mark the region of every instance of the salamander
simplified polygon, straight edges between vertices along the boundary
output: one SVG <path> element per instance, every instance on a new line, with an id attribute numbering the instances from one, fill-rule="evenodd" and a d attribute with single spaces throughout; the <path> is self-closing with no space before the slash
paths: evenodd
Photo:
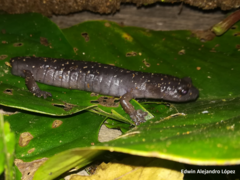
<path id="1" fill-rule="evenodd" d="M 65 88 L 82 90 L 97 93 L 104 95 L 116 96 L 120 97 L 120 103 L 125 111 L 137 125 L 145 121 L 144 117 L 148 114 L 140 110 L 135 110 L 129 101 L 133 98 L 138 98 L 159 99 L 176 102 L 182 102 L 194 100 L 198 97 L 199 91 L 192 84 L 190 77 L 178 78 L 170 75 L 155 73 L 150 73 L 134 71 L 129 70 L 109 65 L 92 62 L 78 61 L 62 59 L 37 57 L 15 57 L 10 60 L 12 67 L 12 74 L 18 76 L 25 78 L 25 82 L 30 92 L 39 97 L 43 96 L 45 100 L 51 93 L 40 90 L 36 82 L 35 81 L 46 84 Z"/>

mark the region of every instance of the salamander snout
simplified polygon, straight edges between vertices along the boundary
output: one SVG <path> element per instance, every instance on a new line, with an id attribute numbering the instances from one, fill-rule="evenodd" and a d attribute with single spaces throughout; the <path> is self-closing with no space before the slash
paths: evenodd
<path id="1" fill-rule="evenodd" d="M 199 94 L 199 92 L 197 88 L 193 86 L 191 85 L 193 84 L 190 84 L 186 85 L 180 86 L 175 89 L 171 89 L 170 91 L 165 91 L 164 96 L 164 100 L 172 101 L 177 102 L 183 102 L 196 100 Z"/>
<path id="2" fill-rule="evenodd" d="M 182 96 L 182 100 L 180 97 L 181 101 L 189 101 L 197 99 L 197 98 L 199 95 L 199 90 L 193 86 L 190 88 L 189 89 L 187 94 Z"/>

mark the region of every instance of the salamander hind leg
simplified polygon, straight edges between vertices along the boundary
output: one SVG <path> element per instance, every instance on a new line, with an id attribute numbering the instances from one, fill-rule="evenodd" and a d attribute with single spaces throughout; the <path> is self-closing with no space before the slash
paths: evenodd
<path id="1" fill-rule="evenodd" d="M 25 83 L 29 91 L 38 97 L 39 97 L 43 96 L 45 100 L 49 95 L 51 97 L 52 96 L 51 93 L 44 91 L 40 90 L 40 89 L 35 81 L 33 74 L 32 75 L 31 71 L 27 70 L 23 70 L 23 72 L 25 75 Z"/>
<path id="2" fill-rule="evenodd" d="M 148 113 L 147 112 L 143 112 L 141 109 L 137 110 L 134 109 L 133 105 L 129 102 L 133 97 L 132 93 L 130 92 L 128 92 L 122 96 L 120 100 L 120 103 L 123 108 L 125 111 L 125 112 L 129 114 L 131 118 L 135 123 L 137 125 L 138 125 L 146 121 L 144 118 Z"/>

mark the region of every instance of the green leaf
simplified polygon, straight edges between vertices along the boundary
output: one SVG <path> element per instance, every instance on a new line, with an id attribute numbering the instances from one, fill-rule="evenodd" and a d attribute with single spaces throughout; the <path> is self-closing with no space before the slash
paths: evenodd
<path id="1" fill-rule="evenodd" d="M 13 165 L 14 158 L 15 144 L 15 136 L 13 132 L 11 132 L 10 125 L 8 122 L 4 122 L 3 120 L 3 116 L 4 115 L 0 114 L 0 155 L 0 174 L 2 173 L 5 168 L 5 179 L 8 180 L 15 179 L 15 169 Z"/>
<path id="2" fill-rule="evenodd" d="M 129 130 L 131 129 L 131 125 L 123 123 L 121 123 L 118 121 L 111 119 L 108 118 L 105 122 L 106 127 L 108 128 L 115 129 L 119 129 L 124 133 L 125 133 Z"/>
<path id="3" fill-rule="evenodd" d="M 98 131 L 105 118 L 105 117 L 89 112 L 84 111 L 80 113 L 69 116 L 59 117 L 41 115 L 29 113 L 18 113 L 5 118 L 11 124 L 11 128 L 16 134 L 16 138 L 18 142 L 16 146 L 16 158 L 24 160 L 29 161 L 45 157 L 50 157 L 59 152 L 73 148 L 80 147 L 89 147 L 93 142 L 93 144 L 98 142 Z M 26 132 L 31 134 L 33 138 L 29 142 L 28 144 L 22 145 L 21 140 L 21 135 Z"/>
<path id="4" fill-rule="evenodd" d="M 63 30 L 70 43 L 78 49 L 78 53 L 87 59 L 100 62 L 127 68 L 133 70 L 164 73 L 175 75 L 179 77 L 190 76 L 195 86 L 199 88 L 200 92 L 199 98 L 196 102 L 175 104 L 171 103 L 169 108 L 164 105 L 145 104 L 144 107 L 156 117 L 141 126 L 135 128 L 116 140 L 103 144 L 108 147 L 102 147 L 94 146 L 93 148 L 105 149 L 147 156 L 153 156 L 166 158 L 174 160 L 196 164 L 223 164 L 230 161 L 232 165 L 239 162 L 239 156 L 235 151 L 234 140 L 231 140 L 232 133 L 228 128 L 230 124 L 238 122 L 239 112 L 235 109 L 239 108 L 230 100 L 238 101 L 240 86 L 237 79 L 240 68 L 238 59 L 239 53 L 237 48 L 238 37 L 234 36 L 240 29 L 231 30 L 225 34 L 220 38 L 216 38 L 212 41 L 203 43 L 191 36 L 191 32 L 184 31 L 159 32 L 130 27 L 121 27 L 117 24 L 105 21 L 86 22 L 76 26 Z M 221 141 L 222 137 L 216 139 L 213 135 L 213 132 L 218 132 L 224 135 L 225 140 Z M 83 37 L 81 37 L 81 33 L 88 33 L 90 41 L 85 42 Z M 126 57 L 128 52 L 135 52 L 136 56 Z M 228 147 L 228 150 L 224 151 L 219 147 Z M 206 116 L 209 112 L 215 116 Z M 235 132 L 235 139 L 239 135 Z M 185 150 L 180 150 L 183 145 Z M 103 109 L 107 112 L 107 106 Z M 200 133 L 204 130 L 204 136 Z M 181 55 L 181 51 L 186 53 Z M 222 127 L 222 131 L 217 129 Z M 181 115 L 176 117 L 172 115 Z M 194 143 L 185 143 L 187 142 L 196 142 Z M 214 110 L 212 113 L 209 109 Z M 231 151 L 231 155 L 227 154 Z"/>
<path id="5" fill-rule="evenodd" d="M 71 98 L 72 93 L 80 92 L 75 90 L 66 92 L 66 89 L 53 87 L 40 84 L 40 88 L 53 93 L 53 99 L 49 98 L 46 100 L 33 96 L 26 88 L 24 79 L 11 74 L 11 69 L 4 63 L 9 62 L 10 58 L 18 56 L 39 56 L 60 58 L 64 55 L 64 58 L 73 58 L 76 56 L 73 49 L 64 36 L 59 28 L 47 18 L 39 14 L 8 15 L 0 15 L 0 28 L 2 32 L 0 35 L 1 45 L 0 43 L 2 61 L 0 61 L 0 67 L 1 65 L 0 74 L 1 75 L 0 82 L 1 83 L 0 90 L 1 94 L 0 99 L 0 103 L 3 105 L 40 113 L 54 115 L 65 115 L 75 113 L 95 106 L 89 102 L 96 99 L 89 96 L 91 95 L 85 92 L 76 98 Z M 48 47 L 41 43 L 41 38 L 46 38 L 49 44 Z M 68 111 L 63 109 L 68 107 Z"/>
<path id="6" fill-rule="evenodd" d="M 96 146 L 91 148 L 106 149 L 110 149 L 113 151 L 123 152 L 137 155 L 158 157 L 193 164 L 214 165 L 235 164 L 239 164 L 240 160 L 240 154 L 238 150 L 238 140 L 240 136 L 239 130 L 240 126 L 240 118 L 239 113 L 240 103 L 240 98 L 227 101 L 217 101 L 210 103 L 207 101 L 200 101 L 196 103 L 190 103 L 184 107 L 175 104 L 175 108 L 186 115 L 160 119 L 156 118 L 145 123 L 129 131 L 117 139 L 104 144 L 105 148 Z M 156 106 L 155 109 L 160 109 L 161 107 Z"/>
<path id="7" fill-rule="evenodd" d="M 5 160 L 5 155 L 4 151 L 5 153 L 4 148 L 5 148 L 4 141 L 4 127 L 3 116 L 4 115 L 0 114 L 0 173 L 1 175 L 4 170 Z"/>
<path id="8" fill-rule="evenodd" d="M 59 28 L 48 19 L 38 14 L 8 15 L 5 14 L 0 16 L 0 29 L 2 29 L 2 34 L 0 34 L 0 40 L 4 43 L 0 44 L 0 48 L 3 49 L 0 54 L 3 60 L 0 63 L 1 68 L 0 71 L 0 91 L 2 95 L 0 97 L 0 104 L 7 106 L 44 114 L 61 116 L 64 115 L 68 115 L 98 106 L 98 104 L 91 103 L 91 101 L 95 101 L 101 96 L 91 96 L 91 93 L 77 90 L 73 90 L 62 88 L 39 84 L 40 89 L 53 93 L 53 97 L 45 99 L 33 96 L 27 89 L 25 85 L 25 81 L 23 78 L 14 76 L 11 73 L 11 68 L 6 65 L 10 58 L 18 56 L 34 56 L 72 59 L 79 60 L 79 59 L 83 60 L 85 57 L 74 52 L 74 50 L 77 51 L 75 47 L 70 44 L 69 41 Z M 132 123 L 128 115 L 124 112 L 125 118 L 121 116 L 117 117 L 113 115 L 111 117 L 116 118 L 121 121 Z M 84 41 L 80 34 L 80 38 L 75 38 L 76 42 L 81 43 L 81 40 Z M 99 104 L 103 114 L 110 117 L 109 113 L 104 111 Z M 18 28 L 13 28 L 13 22 L 17 27 Z M 41 41 L 42 38 L 46 38 L 44 42 Z M 24 19 L 24 23 L 20 22 Z M 119 106 L 118 109 L 122 109 Z M 113 108 L 107 108 L 110 110 Z M 92 59 L 84 59 L 88 60 Z"/>
<path id="9" fill-rule="evenodd" d="M 154 120 L 150 120 L 143 124 L 129 131 L 115 140 L 97 144 L 88 149 L 84 148 L 74 149 L 75 152 L 82 153 L 80 152 L 96 153 L 96 150 L 107 150 L 126 153 L 136 155 L 161 158 L 192 164 L 214 165 L 239 164 L 240 154 L 238 150 L 238 141 L 240 137 L 240 118 L 238 110 L 240 107 L 240 98 L 236 98 L 228 101 L 225 100 L 208 102 L 209 101 L 201 101 L 197 103 L 190 103 L 184 108 L 176 103 L 174 106 L 169 107 L 170 115 L 178 111 L 184 114 L 183 115 L 167 118 L 159 118 L 155 112 L 161 111 L 163 107 L 162 105 L 153 105 L 155 109 L 151 108 L 153 113 L 156 117 Z M 51 165 L 58 159 L 62 157 L 60 153 L 53 158 L 50 158 L 42 168 L 48 169 L 48 173 L 58 171 L 55 167 L 51 169 Z M 81 161 L 83 157 L 73 154 L 75 162 Z M 229 113 L 233 115 L 227 120 L 221 120 Z M 71 150 L 67 151 L 62 153 L 71 154 Z M 81 168 L 86 164 L 79 162 Z M 46 172 L 39 170 L 39 174 L 41 173 L 46 174 Z M 215 118 L 215 122 L 211 121 Z M 64 154 L 62 158 L 66 157 Z M 89 160 L 92 159 L 90 155 Z"/>

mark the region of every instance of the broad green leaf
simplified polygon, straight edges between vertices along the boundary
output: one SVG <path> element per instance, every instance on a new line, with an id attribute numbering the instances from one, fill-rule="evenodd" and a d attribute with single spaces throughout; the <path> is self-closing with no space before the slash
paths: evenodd
<path id="1" fill-rule="evenodd" d="M 90 100 L 95 100 L 95 98 L 91 98 L 89 93 L 85 93 L 77 98 L 73 98 L 72 93 L 77 93 L 80 91 L 70 91 L 66 92 L 64 88 L 57 88 L 40 84 L 40 88 L 49 91 L 53 94 L 53 98 L 49 98 L 45 100 L 42 98 L 37 98 L 28 91 L 25 85 L 25 79 L 11 75 L 11 69 L 4 63 L 9 62 L 10 58 L 18 56 L 38 56 L 62 58 L 76 58 L 76 56 L 73 49 L 64 36 L 59 28 L 47 18 L 37 14 L 9 15 L 2 14 L 0 20 L 0 28 L 2 32 L 0 35 L 1 44 L 0 45 L 1 52 L 0 71 L 1 76 L 0 81 L 1 84 L 0 89 L 1 94 L 0 99 L 0 103 L 3 105 L 18 108 L 35 112 L 53 115 L 65 115 L 70 114 L 93 107 L 94 105 L 90 103 Z M 41 42 L 41 38 L 45 38 L 49 45 L 47 45 Z M 66 111 L 63 109 L 70 106 L 70 110 Z"/>
<path id="2" fill-rule="evenodd" d="M 240 98 L 226 101 L 217 101 L 210 103 L 208 101 L 189 104 L 183 109 L 182 106 L 176 105 L 176 109 L 185 114 L 185 116 L 179 116 L 162 119 L 155 118 L 154 120 L 150 120 L 144 124 L 134 128 L 117 139 L 107 143 L 104 143 L 105 148 L 96 146 L 92 147 L 93 148 L 106 149 L 145 156 L 165 158 L 186 163 L 195 164 L 213 165 L 236 164 L 240 164 L 240 154 L 238 150 L 239 146 L 238 141 L 240 137 L 240 118 L 239 114 L 240 102 Z M 160 109 L 161 107 L 156 106 L 155 109 Z M 175 113 L 175 109 L 171 111 Z"/>
<path id="3" fill-rule="evenodd" d="M 16 134 L 17 143 L 16 148 L 16 158 L 21 159 L 25 161 L 30 161 L 41 158 L 46 157 L 50 157 L 58 153 L 72 148 L 81 147 L 88 147 L 98 142 L 98 131 L 105 118 L 105 117 L 89 112 L 85 111 L 69 116 L 60 117 L 52 116 L 40 115 L 33 113 L 22 112 L 6 117 L 6 120 L 11 124 L 11 128 Z M 28 143 L 24 144 L 21 138 L 24 134 L 22 133 L 27 133 L 31 134 L 33 138 Z"/>
<path id="4" fill-rule="evenodd" d="M 45 100 L 42 98 L 38 98 L 32 95 L 27 89 L 25 85 L 25 81 L 23 78 L 14 76 L 11 73 L 11 68 L 6 65 L 11 58 L 18 56 L 31 56 L 48 57 L 81 60 L 90 60 L 92 59 L 87 59 L 82 55 L 78 55 L 76 48 L 69 43 L 65 36 L 59 28 L 47 18 L 38 14 L 34 14 L 12 15 L 2 14 L 0 20 L 0 29 L 2 29 L 2 33 L 0 35 L 0 40 L 3 44 L 0 44 L 1 52 L 0 57 L 0 90 L 1 94 L 0 99 L 0 104 L 25 110 L 39 113 L 59 116 L 72 114 L 84 110 L 97 106 L 98 105 L 90 102 L 95 101 L 101 96 L 91 96 L 91 93 L 77 90 L 73 90 L 40 84 L 39 85 L 42 90 L 51 92 L 54 96 Z M 110 116 L 119 120 L 126 121 L 132 123 L 128 115 L 126 120 L 122 117 L 118 117 Z M 108 113 L 103 111 L 104 115 L 108 116 Z M 78 43 L 78 38 L 75 39 Z M 15 25 L 18 28 L 14 28 Z M 24 21 L 24 23 L 20 22 Z"/>
<path id="5" fill-rule="evenodd" d="M 176 117 L 164 118 L 157 117 L 159 111 L 160 111 L 164 108 L 161 104 L 157 105 L 152 104 L 151 112 L 156 116 L 156 118 L 145 123 L 129 131 L 117 139 L 110 142 L 99 143 L 89 149 L 83 148 L 73 150 L 80 153 L 83 151 L 92 152 L 93 154 L 97 150 L 107 150 L 132 154 L 150 157 L 156 157 L 173 160 L 190 164 L 216 165 L 239 164 L 239 145 L 238 141 L 240 137 L 240 116 L 238 115 L 240 106 L 240 98 L 236 98 L 228 101 L 224 100 L 208 102 L 209 101 L 201 101 L 198 103 L 189 103 L 187 106 L 183 108 L 177 104 L 175 104 L 168 109 L 170 115 L 178 111 L 185 114 Z M 56 168 L 51 168 L 50 164 L 54 163 L 62 155 L 58 154 L 55 158 L 50 158 L 43 167 L 49 171 L 47 172 L 57 171 Z M 221 120 L 229 113 L 233 115 L 227 120 Z M 76 158 L 75 161 L 83 159 L 72 154 Z M 66 154 L 71 153 L 71 150 L 65 152 Z M 44 172 L 39 170 L 39 174 Z M 211 120 L 215 118 L 215 122 Z M 86 164 L 78 163 L 82 165 Z"/>
<path id="6" fill-rule="evenodd" d="M 109 149 L 129 153 L 150 156 L 162 157 L 174 160 L 196 164 L 223 164 L 229 162 L 233 164 L 239 163 L 239 155 L 236 151 L 235 146 L 235 141 L 230 137 L 234 133 L 237 140 L 239 134 L 229 131 L 229 127 L 233 122 L 237 123 L 240 112 L 238 111 L 240 83 L 236 83 L 239 77 L 240 63 L 238 60 L 239 52 L 237 46 L 239 37 L 236 35 L 239 29 L 231 30 L 222 36 L 211 41 L 203 43 L 191 36 L 191 31 L 185 31 L 158 32 L 131 27 L 121 27 L 117 24 L 105 21 L 94 22 L 86 22 L 76 26 L 63 30 L 70 43 L 78 50 L 79 55 L 82 55 L 91 60 L 123 67 L 134 70 L 165 73 L 175 75 L 180 77 L 189 76 L 191 77 L 195 86 L 199 88 L 200 92 L 199 98 L 196 102 L 175 104 L 171 103 L 169 108 L 163 105 L 145 104 L 144 107 L 153 114 L 155 118 L 140 126 L 135 128 L 116 140 L 107 143 L 105 149 Z M 82 33 L 88 34 L 90 40 L 86 43 L 81 36 Z M 215 132 L 219 132 L 221 137 L 216 139 L 213 135 Z M 224 151 L 217 146 L 223 146 L 228 147 L 228 150 Z M 125 57 L 130 52 L 135 52 L 135 56 Z M 176 117 L 170 116 L 176 114 L 181 115 Z M 181 148 L 183 145 L 185 149 L 182 152 Z M 225 140 L 222 142 L 222 136 L 224 136 Z M 204 137 L 200 132 L 204 131 Z M 97 51 L 99 47 L 102 51 Z M 150 109 L 154 107 L 155 111 Z M 234 99 L 234 103 L 230 102 Z M 221 131 L 217 128 L 221 127 Z M 100 148 L 96 146 L 92 148 Z M 196 148 L 196 152 L 192 150 Z M 107 107 L 104 107 L 106 112 Z M 211 116 L 207 114 L 210 112 Z"/>

